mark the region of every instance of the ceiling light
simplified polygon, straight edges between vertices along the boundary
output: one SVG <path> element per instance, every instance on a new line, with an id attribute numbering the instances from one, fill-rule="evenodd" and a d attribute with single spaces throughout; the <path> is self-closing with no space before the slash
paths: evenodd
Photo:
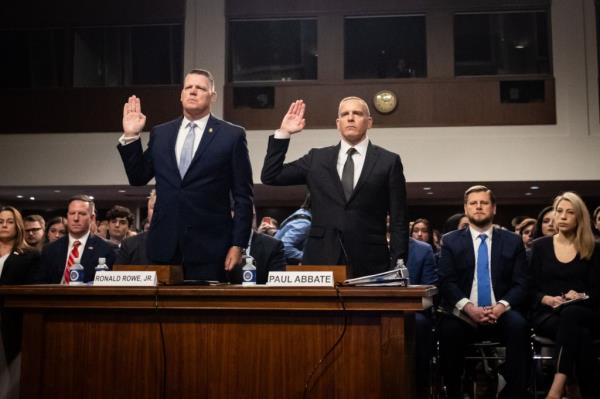
<path id="1" fill-rule="evenodd" d="M 527 192 L 523 195 L 527 196 L 531 196 L 533 194 L 531 192 Z"/>
<path id="2" fill-rule="evenodd" d="M 431 191 L 428 191 L 427 194 L 428 195 L 432 195 L 435 194 Z"/>
<path id="3" fill-rule="evenodd" d="M 56 189 L 52 191 L 55 193 L 59 193 L 62 191 L 58 189 Z"/>
<path id="4" fill-rule="evenodd" d="M 95 198 L 94 196 L 90 195 L 89 194 L 89 198 L 92 200 L 96 199 Z"/>
<path id="5" fill-rule="evenodd" d="M 534 185 L 529 188 L 532 190 L 538 190 L 541 188 L 538 186 Z"/>
<path id="6" fill-rule="evenodd" d="M 122 189 L 118 190 L 119 193 L 126 193 L 126 190 Z"/>
<path id="7" fill-rule="evenodd" d="M 31 200 L 34 201 L 35 199 L 36 198 L 32 196 L 28 198 Z"/>
<path id="8" fill-rule="evenodd" d="M 23 195 L 17 195 L 16 198 L 21 199 L 23 198 Z"/>
<path id="9" fill-rule="evenodd" d="M 423 187 L 424 192 L 425 191 L 427 191 L 431 190 L 431 187 Z"/>

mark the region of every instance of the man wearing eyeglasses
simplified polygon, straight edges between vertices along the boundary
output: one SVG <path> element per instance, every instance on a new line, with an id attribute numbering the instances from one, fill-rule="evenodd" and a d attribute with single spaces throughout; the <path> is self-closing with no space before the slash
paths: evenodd
<path id="1" fill-rule="evenodd" d="M 44 218 L 40 215 L 34 214 L 35 215 L 30 215 L 24 218 L 25 236 L 26 241 L 31 247 L 35 248 L 40 251 L 44 244 L 44 240 L 45 222 Z"/>

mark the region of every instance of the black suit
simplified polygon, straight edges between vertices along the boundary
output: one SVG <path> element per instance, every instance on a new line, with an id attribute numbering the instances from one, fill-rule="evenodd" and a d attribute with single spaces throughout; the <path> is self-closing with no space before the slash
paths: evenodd
<path id="1" fill-rule="evenodd" d="M 63 277 L 68 255 L 69 235 L 65 236 L 45 246 L 42 253 L 40 269 L 36 276 L 36 280 L 43 283 L 56 284 L 60 283 Z M 95 268 L 98 264 L 98 259 L 102 257 L 106 258 L 106 264 L 111 269 L 115 259 L 115 245 L 97 236 L 90 234 L 87 240 L 85 247 L 79 249 L 81 260 L 81 264 L 84 268 L 84 281 L 88 282 L 93 280 L 95 272 Z"/>
<path id="2" fill-rule="evenodd" d="M 311 194 L 312 226 L 305 246 L 303 264 L 338 264 L 345 261 L 349 267 L 349 274 L 356 277 L 384 271 L 395 265 L 397 258 L 406 259 L 408 244 L 408 233 L 406 215 L 406 190 L 402 164 L 398 155 L 369 143 L 360 177 L 350 198 L 346 201 L 336 166 L 340 145 L 311 150 L 308 154 L 291 163 L 283 164 L 290 139 L 275 139 L 271 135 L 261 177 L 263 183 L 271 185 L 291 185 L 306 184 Z M 390 246 L 389 251 L 386 238 L 386 215 L 390 213 Z"/>
<path id="3" fill-rule="evenodd" d="M 264 234 L 253 232 L 250 247 L 250 255 L 256 260 L 257 274 L 257 284 L 265 284 L 267 280 L 269 271 L 285 271 L 285 260 L 283 243 L 279 240 Z M 230 272 L 229 279 L 232 284 L 241 284 L 242 280 L 242 265 L 238 265 Z"/>
<path id="4" fill-rule="evenodd" d="M 122 241 L 116 257 L 115 264 L 120 265 L 146 265 L 153 264 L 148 260 L 146 243 L 148 234 L 146 231 L 131 237 L 129 237 Z"/>
<path id="5" fill-rule="evenodd" d="M 5 285 L 29 284 L 33 279 L 33 275 L 40 261 L 40 253 L 33 249 L 24 251 L 20 253 L 14 251 L 6 258 L 0 277 L 0 284 Z M 22 317 L 20 312 L 3 308 L 0 312 L 0 317 L 2 336 L 7 364 L 10 364 L 20 351 L 21 326 Z"/>
<path id="6" fill-rule="evenodd" d="M 449 398 L 462 398 L 460 387 L 460 380 L 464 366 L 465 347 L 472 341 L 484 339 L 499 340 L 505 344 L 507 349 L 505 376 L 508 384 L 506 389 L 510 398 L 519 398 L 525 396 L 526 392 L 529 361 L 529 326 L 519 310 L 526 305 L 528 293 L 528 276 L 525 253 L 521 238 L 517 235 L 506 230 L 494 228 L 492 235 L 490 272 L 493 292 L 496 301 L 504 300 L 508 302 L 511 308 L 502 314 L 498 320 L 497 324 L 472 326 L 459 318 L 447 315 L 440 320 L 439 333 L 442 371 L 447 388 Z M 443 306 L 452 310 L 458 301 L 464 298 L 470 298 L 475 270 L 475 251 L 469 227 L 444 235 L 439 266 L 439 289 Z"/>

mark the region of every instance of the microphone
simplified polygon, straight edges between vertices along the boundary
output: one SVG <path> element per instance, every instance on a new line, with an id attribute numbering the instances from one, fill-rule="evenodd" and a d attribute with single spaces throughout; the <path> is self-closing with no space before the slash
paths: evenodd
<path id="1" fill-rule="evenodd" d="M 336 235 L 342 251 L 344 256 L 346 260 L 346 265 L 349 270 L 350 274 L 349 272 L 350 277 L 353 277 L 353 271 L 351 258 L 349 257 L 348 252 L 347 252 L 343 242 L 343 232 L 336 228 L 335 229 Z"/>

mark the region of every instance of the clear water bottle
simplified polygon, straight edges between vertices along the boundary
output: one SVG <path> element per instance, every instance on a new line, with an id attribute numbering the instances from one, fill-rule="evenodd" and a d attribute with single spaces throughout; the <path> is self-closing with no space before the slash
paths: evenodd
<path id="1" fill-rule="evenodd" d="M 98 258 L 98 264 L 95 268 L 95 272 L 104 271 L 108 271 L 110 270 L 108 266 L 106 264 L 106 258 L 102 257 Z"/>
<path id="2" fill-rule="evenodd" d="M 81 264 L 79 258 L 74 260 L 74 262 L 69 271 L 69 276 L 70 280 L 69 285 L 73 286 L 84 285 L 85 283 L 85 277 L 84 268 Z"/>
<path id="3" fill-rule="evenodd" d="M 256 270 L 255 261 L 253 257 L 248 254 L 245 258 L 245 263 L 242 269 L 242 285 L 247 286 L 256 285 Z"/>
<path id="4" fill-rule="evenodd" d="M 409 276 L 409 272 L 408 268 L 404 265 L 404 263 L 402 259 L 397 259 L 396 267 L 399 271 L 400 277 L 404 279 L 406 279 L 406 285 L 408 286 L 410 283 Z"/>

